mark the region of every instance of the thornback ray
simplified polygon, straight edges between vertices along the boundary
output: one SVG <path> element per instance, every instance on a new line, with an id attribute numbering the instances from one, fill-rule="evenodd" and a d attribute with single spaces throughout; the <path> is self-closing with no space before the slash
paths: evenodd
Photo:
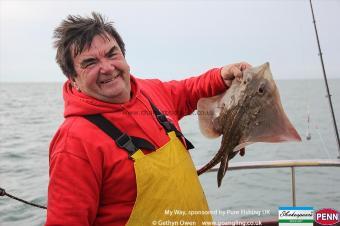
<path id="1" fill-rule="evenodd" d="M 229 160 L 235 156 L 236 152 L 248 145 L 257 142 L 266 142 L 275 143 L 287 141 L 301 141 L 300 136 L 288 118 L 282 106 L 279 93 L 271 72 L 269 62 L 259 66 L 246 69 L 243 73 L 243 78 L 240 80 L 234 80 L 228 90 L 220 95 L 209 98 L 201 98 L 198 102 L 197 106 L 200 130 L 203 135 L 209 138 L 216 138 L 222 135 L 221 147 L 211 161 L 197 171 L 199 175 L 205 172 L 221 162 L 217 177 L 219 187 L 227 169 Z"/>

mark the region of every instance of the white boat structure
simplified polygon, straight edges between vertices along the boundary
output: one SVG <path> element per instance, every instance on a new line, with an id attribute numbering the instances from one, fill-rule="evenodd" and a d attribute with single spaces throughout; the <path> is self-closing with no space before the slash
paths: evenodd
<path id="1" fill-rule="evenodd" d="M 340 159 L 329 160 L 331 159 L 304 159 L 300 160 L 286 160 L 264 161 L 257 161 L 247 162 L 229 163 L 228 171 L 242 170 L 259 169 L 285 168 L 291 168 L 291 190 L 292 202 L 292 206 L 296 206 L 296 179 L 295 174 L 296 176 L 295 168 L 306 167 L 340 167 Z M 214 167 L 207 172 L 217 172 L 219 167 Z"/>
<path id="2" fill-rule="evenodd" d="M 296 206 L 296 173 L 295 169 L 305 167 L 326 167 L 330 168 L 335 167 L 340 167 L 340 159 L 336 159 L 332 160 L 328 159 L 303 159 L 299 160 L 286 160 L 264 161 L 241 162 L 235 163 L 229 163 L 228 171 L 245 170 L 267 169 L 280 168 L 291 168 L 290 174 L 291 180 L 291 200 L 292 206 Z M 278 218 L 270 218 L 268 219 L 261 219 L 261 225 L 266 226 L 278 226 Z M 219 167 L 215 166 L 206 173 L 213 172 L 217 172 Z M 249 222 L 253 221 L 253 219 L 248 219 Z M 314 225 L 319 225 L 318 223 L 314 222 Z M 230 224 L 222 224 L 225 225 L 233 225 L 232 223 Z"/>

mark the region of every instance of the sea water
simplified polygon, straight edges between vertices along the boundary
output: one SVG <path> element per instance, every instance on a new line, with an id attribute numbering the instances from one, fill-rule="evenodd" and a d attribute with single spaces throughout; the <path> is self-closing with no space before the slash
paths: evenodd
<path id="1" fill-rule="evenodd" d="M 49 142 L 63 119 L 62 83 L 0 83 L 0 186 L 8 193 L 39 204 L 46 205 L 49 167 L 48 152 Z M 284 80 L 277 81 L 283 106 L 291 121 L 298 131 L 302 138 L 302 142 L 298 143 L 264 144 L 253 144 L 246 148 L 245 157 L 237 156 L 230 163 L 243 162 L 300 159 L 336 159 L 338 155 L 336 140 L 324 84 L 323 80 Z M 226 221 L 248 219 L 264 219 L 277 218 L 279 206 L 292 206 L 291 181 L 291 168 L 277 168 L 275 169 L 261 169 L 228 171 L 219 189 L 217 185 L 216 172 L 206 173 L 199 177 L 208 200 L 211 211 L 216 221 Z M 304 167 L 296 169 L 296 201 L 298 206 L 312 206 L 316 209 L 323 208 L 332 208 L 340 210 L 340 167 Z M 46 218 L 46 210 L 35 208 L 5 197 L 0 197 L 0 226 L 25 225 L 43 225 Z M 190 152 L 197 167 L 202 166 L 211 159 L 220 146 L 220 139 L 211 140 L 203 137 L 199 131 L 197 115 L 195 113 L 182 119 L 180 123 L 184 134 L 197 147 Z M 340 123 L 340 80 L 329 80 L 338 127 Z M 313 139 L 306 140 L 307 127 Z M 310 124 L 306 123 L 309 114 Z"/>

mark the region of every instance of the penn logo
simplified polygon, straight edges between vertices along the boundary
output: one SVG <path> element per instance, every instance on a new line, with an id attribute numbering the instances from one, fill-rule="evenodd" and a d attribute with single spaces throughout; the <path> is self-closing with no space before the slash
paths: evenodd
<path id="1" fill-rule="evenodd" d="M 315 221 L 320 224 L 323 225 L 334 225 L 340 222 L 339 216 L 339 212 L 333 209 L 327 208 L 326 208 L 318 210 L 315 214 Z"/>

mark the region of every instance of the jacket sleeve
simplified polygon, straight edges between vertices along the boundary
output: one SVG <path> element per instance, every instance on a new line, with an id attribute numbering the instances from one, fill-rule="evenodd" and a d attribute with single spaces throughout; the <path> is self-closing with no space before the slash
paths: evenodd
<path id="1" fill-rule="evenodd" d="M 99 184 L 88 160 L 82 156 L 78 156 L 68 150 L 85 148 L 77 141 L 67 142 L 65 145 L 55 144 L 56 147 L 52 147 L 52 154 L 50 157 L 50 180 L 48 190 L 48 201 L 46 226 L 65 225 L 81 226 L 92 225 L 95 219 L 98 205 L 99 205 L 99 197 L 100 191 Z M 65 146 L 60 148 L 57 146 Z"/>
<path id="2" fill-rule="evenodd" d="M 180 119 L 186 115 L 188 115 L 195 111 L 197 107 L 197 103 L 200 98 L 207 97 L 211 97 L 219 94 L 223 92 L 228 88 L 225 84 L 221 76 L 221 68 L 214 68 L 197 77 L 193 77 L 179 81 L 175 81 L 175 80 L 164 83 L 165 89 L 170 93 L 173 103 L 177 108 L 178 119 Z"/>

